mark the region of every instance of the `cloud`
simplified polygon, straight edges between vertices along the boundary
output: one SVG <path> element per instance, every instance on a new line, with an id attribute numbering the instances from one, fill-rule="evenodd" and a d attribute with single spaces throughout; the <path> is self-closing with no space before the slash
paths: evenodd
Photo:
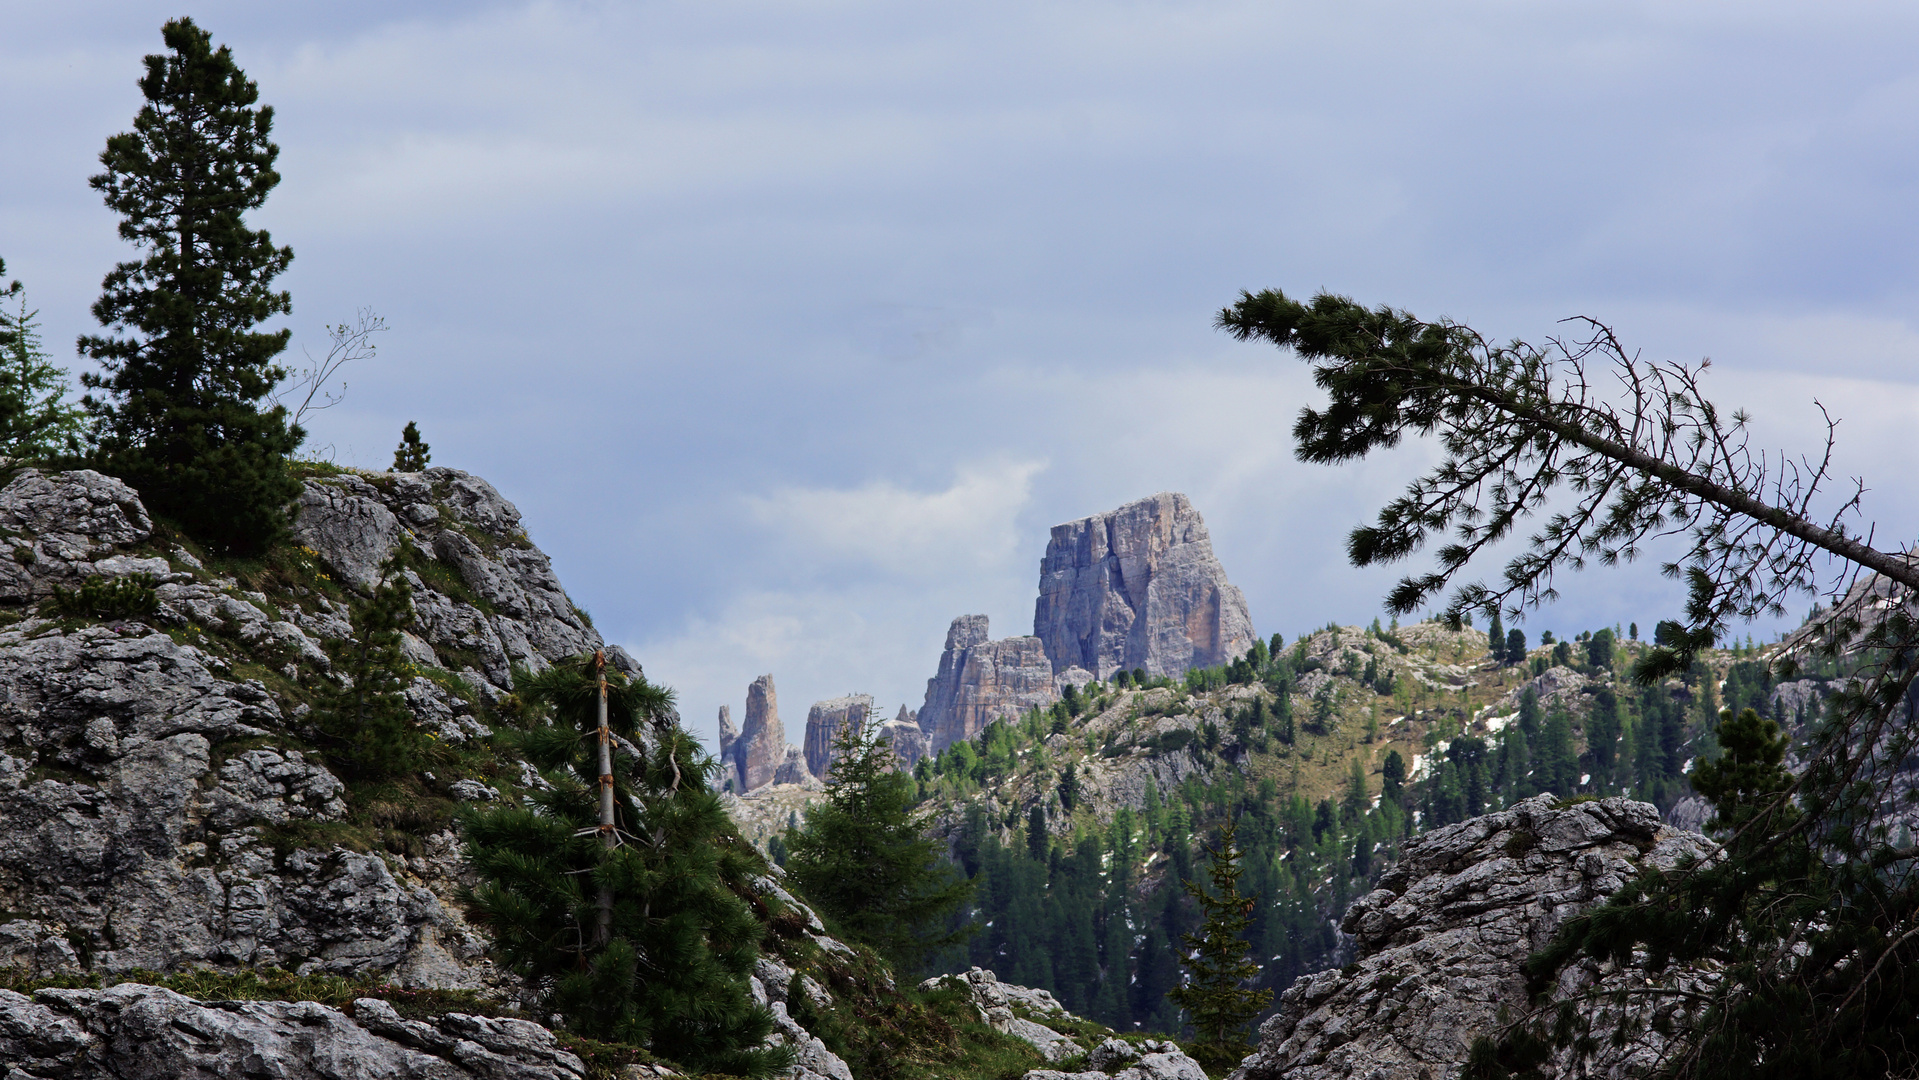
<path id="1" fill-rule="evenodd" d="M 788 558 L 800 563 L 850 561 L 860 568 L 911 579 L 934 579 L 1001 567 L 1016 555 L 1019 538 L 1014 521 L 1030 500 L 1033 478 L 1046 467 L 1041 461 L 963 466 L 951 486 L 939 491 L 919 492 L 882 480 L 851 489 L 791 487 L 746 499 L 752 519 L 785 550 Z"/>

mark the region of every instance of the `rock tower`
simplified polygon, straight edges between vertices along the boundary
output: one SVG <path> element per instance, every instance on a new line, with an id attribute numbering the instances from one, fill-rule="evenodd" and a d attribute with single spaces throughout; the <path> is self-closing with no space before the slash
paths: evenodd
<path id="1" fill-rule="evenodd" d="M 1183 493 L 1160 493 L 1113 510 L 1054 527 L 1042 565 L 1033 629 L 1056 673 L 1079 666 L 1106 680 L 1119 670 L 1142 668 L 1150 675 L 1180 676 L 1189 669 L 1224 664 L 1251 649 L 1255 636 L 1245 599 L 1227 578 L 1213 551 L 1203 519 Z"/>

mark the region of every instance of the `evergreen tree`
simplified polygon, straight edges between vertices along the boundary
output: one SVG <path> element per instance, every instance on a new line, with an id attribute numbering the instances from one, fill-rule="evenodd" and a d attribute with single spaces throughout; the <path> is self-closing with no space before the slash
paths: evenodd
<path id="1" fill-rule="evenodd" d="M 380 580 L 369 598 L 350 602 L 351 638 L 326 642 L 335 681 L 316 690 L 313 715 L 328 765 L 350 779 L 379 781 L 415 772 L 423 765 L 424 736 L 415 726 L 404 692 L 413 674 L 401 651 L 402 634 L 413 620 L 412 590 L 394 556 L 382 563 Z"/>
<path id="2" fill-rule="evenodd" d="M 826 789 L 826 802 L 813 808 L 803 828 L 788 838 L 788 871 L 798 890 L 852 939 L 870 945 L 902 967 L 914 968 L 931 953 L 959 939 L 961 933 L 940 929 L 971 892 L 970 882 L 955 875 L 942 855 L 941 845 L 925 835 L 926 816 L 913 813 L 910 780 L 893 769 L 893 756 L 874 725 L 860 731 L 848 724 L 835 741 L 833 776 Z"/>
<path id="3" fill-rule="evenodd" d="M 1555 708 L 1546 721 L 1540 737 L 1536 767 L 1541 787 L 1562 798 L 1569 798 L 1577 792 L 1580 775 L 1569 714 L 1560 708 Z"/>
<path id="4" fill-rule="evenodd" d="M 717 767 L 670 718 L 671 693 L 638 678 L 624 679 L 590 655 L 515 677 L 516 696 L 526 703 L 525 727 L 508 742 L 536 766 L 551 787 L 529 793 L 524 804 L 467 810 L 462 821 L 470 866 L 481 883 L 464 896 L 473 919 L 492 934 L 497 954 L 541 996 L 542 1010 L 561 1013 L 568 1029 L 592 1038 L 639 1045 L 695 1071 L 765 1078 L 789 1065 L 792 1050 L 759 1045 L 774 1026 L 771 1012 L 753 1002 L 747 984 L 765 928 L 738 894 L 758 864 L 736 833 L 710 782 Z M 599 729 L 600 675 L 604 674 L 605 726 L 621 748 L 602 780 Z M 600 826 L 604 785 L 611 785 L 616 824 L 609 830 Z"/>
<path id="5" fill-rule="evenodd" d="M 184 17 L 164 24 L 163 37 L 169 53 L 149 55 L 140 85 L 145 101 L 130 132 L 110 137 L 92 185 L 121 217 L 119 236 L 149 252 L 142 261 L 121 263 L 107 275 L 92 314 L 113 336 L 83 336 L 78 346 L 103 369 L 82 376 L 89 411 L 99 466 L 135 486 L 150 506 L 217 550 L 256 554 L 285 536 L 288 505 L 300 492 L 286 461 L 304 437 L 280 406 L 260 407 L 287 371 L 273 362 L 289 342 L 290 331 L 257 332 L 258 323 L 291 310 L 289 294 L 270 287 L 292 258 L 291 248 L 273 246 L 267 231 L 248 229 L 242 215 L 260 207 L 277 181 L 271 107 L 256 107 L 258 91 L 225 48 L 212 49 L 209 34 Z"/>
<path id="6" fill-rule="evenodd" d="M 1398 750 L 1389 750 L 1382 766 L 1383 790 L 1383 801 L 1399 802 L 1403 784 L 1407 775 L 1407 771 L 1404 759 Z"/>
<path id="7" fill-rule="evenodd" d="M 1487 632 L 1489 657 L 1496 663 L 1504 663 L 1509 659 L 1506 653 L 1507 635 L 1499 609 L 1495 607 L 1491 614 Z"/>
<path id="8" fill-rule="evenodd" d="M 1540 732 L 1541 711 L 1536 691 L 1530 685 L 1522 694 L 1517 722 L 1518 729 L 1526 735 L 1529 740 L 1537 740 Z"/>
<path id="9" fill-rule="evenodd" d="M 1515 627 L 1508 632 L 1505 651 L 1506 662 L 1510 664 L 1517 664 L 1522 663 L 1526 660 L 1527 654 L 1526 635 L 1522 629 Z"/>
<path id="10" fill-rule="evenodd" d="M 73 454 L 79 451 L 83 412 L 67 403 L 67 372 L 51 362 L 43 350 L 38 332 L 37 311 L 27 310 L 22 284 L 15 280 L 0 290 L 0 458 L 15 461 L 41 460 L 59 454 Z M 0 275 L 5 273 L 4 260 L 0 260 Z M 18 305 L 9 312 L 8 303 Z"/>
<path id="11" fill-rule="evenodd" d="M 1614 784 L 1615 768 L 1622 731 L 1618 699 L 1611 688 L 1602 686 L 1593 694 L 1593 707 L 1586 726 L 1588 746 L 1593 765 L 1592 773 L 1596 785 L 1603 790 Z"/>
<path id="12" fill-rule="evenodd" d="M 409 421 L 403 430 L 401 441 L 395 452 L 394 462 L 391 471 L 416 473 L 424 470 L 430 461 L 430 447 L 422 439 L 415 422 Z"/>
<path id="13" fill-rule="evenodd" d="M 1190 952 L 1183 962 L 1189 976 L 1185 984 L 1168 992 L 1168 998 L 1185 1009 L 1198 1041 L 1193 1048 L 1195 1058 L 1206 1068 L 1222 1070 L 1235 1066 L 1253 1049 L 1244 1030 L 1272 999 L 1272 991 L 1247 986 L 1259 975 L 1259 966 L 1248 957 L 1248 944 L 1243 936 L 1251 921 L 1254 898 L 1240 896 L 1237 886 L 1243 871 L 1236 842 L 1236 822 L 1230 819 L 1221 828 L 1219 845 L 1208 847 L 1210 890 L 1186 879 L 1184 888 L 1206 914 L 1199 933 L 1181 935 Z"/>
<path id="14" fill-rule="evenodd" d="M 1613 666 L 1615 639 L 1612 630 L 1608 628 L 1602 628 L 1587 640 L 1588 663 L 1603 674 L 1610 674 Z"/>

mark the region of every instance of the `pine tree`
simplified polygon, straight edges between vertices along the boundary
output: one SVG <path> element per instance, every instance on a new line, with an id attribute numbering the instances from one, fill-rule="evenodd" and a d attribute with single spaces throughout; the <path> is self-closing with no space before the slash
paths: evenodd
<path id="1" fill-rule="evenodd" d="M 430 447 L 422 439 L 415 422 L 410 420 L 403 430 L 400 444 L 396 450 L 391 472 L 422 472 L 430 461 Z"/>
<path id="2" fill-rule="evenodd" d="M 0 458 L 16 461 L 42 460 L 57 454 L 77 454 L 83 429 L 82 411 L 67 403 L 67 372 L 51 362 L 43 350 L 38 332 L 37 311 L 27 310 L 22 283 L 15 281 L 0 289 Z M 18 304 L 14 311 L 7 311 L 5 302 Z M 0 260 L 0 275 L 5 273 L 4 260 Z"/>
<path id="3" fill-rule="evenodd" d="M 543 1010 L 562 1014 L 568 1029 L 595 1039 L 640 1045 L 693 1071 L 765 1078 L 790 1064 L 791 1049 L 760 1046 L 774 1025 L 770 1011 L 752 1001 L 747 984 L 765 928 L 738 894 L 757 866 L 710 785 L 717 766 L 671 718 L 671 693 L 636 676 L 626 680 L 589 654 L 535 673 L 516 671 L 516 696 L 524 703 L 523 728 L 508 743 L 539 769 L 550 788 L 529 793 L 524 804 L 467 810 L 462 821 L 470 866 L 481 883 L 464 896 L 472 919 L 489 931 L 506 966 L 540 993 Z M 602 757 L 599 736 L 602 673 L 609 743 L 623 752 Z M 615 827 L 601 829 L 602 791 L 613 794 Z"/>
<path id="4" fill-rule="evenodd" d="M 1241 896 L 1236 885 L 1243 872 L 1236 842 L 1236 821 L 1229 819 L 1221 828 L 1219 844 L 1208 847 L 1210 891 L 1187 879 L 1182 885 L 1206 914 L 1199 933 L 1181 935 L 1191 954 L 1182 960 L 1188 976 L 1185 984 L 1168 992 L 1167 998 L 1185 1009 L 1197 1038 L 1193 1055 L 1204 1067 L 1223 1070 L 1237 1065 L 1253 1048 L 1244 1029 L 1273 998 L 1270 990 L 1248 988 L 1259 975 L 1259 966 L 1249 958 L 1249 947 L 1243 936 L 1251 921 L 1254 899 Z"/>
<path id="5" fill-rule="evenodd" d="M 142 261 L 121 263 L 107 275 L 92 314 L 113 336 L 83 336 L 78 346 L 103 369 L 82 376 L 90 416 L 98 465 L 139 489 L 148 505 L 215 549 L 255 555 L 285 536 L 288 506 L 300 491 L 286 461 L 304 437 L 281 406 L 260 407 L 287 372 L 273 362 L 289 342 L 290 331 L 256 332 L 259 322 L 291 311 L 290 294 L 270 287 L 292 259 L 291 248 L 274 246 L 267 231 L 248 229 L 242 215 L 261 206 L 278 179 L 271 107 L 256 107 L 259 92 L 224 47 L 214 50 L 208 34 L 184 17 L 164 24 L 163 37 L 169 53 L 149 55 L 140 87 L 146 100 L 130 132 L 110 137 L 92 185 L 121 217 L 119 236 L 149 252 Z"/>
<path id="6" fill-rule="evenodd" d="M 1504 663 L 1509 659 L 1506 653 L 1507 637 L 1500 611 L 1495 607 L 1491 614 L 1488 629 L 1488 648 L 1491 659 L 1497 663 Z"/>
<path id="7" fill-rule="evenodd" d="M 413 622 L 412 590 L 397 564 L 397 555 L 381 565 L 381 579 L 369 598 L 350 603 L 351 638 L 326 642 L 336 682 L 323 686 L 315 695 L 313 716 L 328 765 L 352 779 L 379 781 L 417 771 L 423 762 L 423 735 L 415 726 L 404 693 L 412 675 L 401 649 L 402 632 Z"/>
<path id="8" fill-rule="evenodd" d="M 909 779 L 893 770 L 892 753 L 874 725 L 859 731 L 848 725 L 835 740 L 834 765 L 824 804 L 813 807 L 803 829 L 789 837 L 788 873 L 798 890 L 853 940 L 870 945 L 902 967 L 915 967 L 934 951 L 959 939 L 960 933 L 940 929 L 971 892 L 970 882 L 956 875 L 943 856 L 941 845 L 926 836 L 927 816 L 914 813 Z"/>

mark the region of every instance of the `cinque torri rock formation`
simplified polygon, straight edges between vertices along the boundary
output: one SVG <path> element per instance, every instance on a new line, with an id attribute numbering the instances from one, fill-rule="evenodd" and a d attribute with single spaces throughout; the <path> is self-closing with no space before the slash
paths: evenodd
<path id="1" fill-rule="evenodd" d="M 1252 647 L 1255 635 L 1243 594 L 1229 582 L 1214 553 L 1203 519 L 1183 493 L 1160 493 L 1106 512 L 1054 527 L 1042 565 L 1033 628 L 1056 672 L 1079 666 L 1106 680 L 1119 670 L 1144 669 L 1148 675 L 1180 676 L 1190 668 L 1216 666 L 1236 658 Z"/>
<path id="2" fill-rule="evenodd" d="M 1041 567 L 1033 635 L 991 640 L 986 615 L 962 615 L 953 621 L 920 710 L 887 721 L 883 730 L 903 768 L 910 769 L 919 758 L 975 737 L 991 723 L 1060 701 L 1063 687 L 1107 679 L 1121 669 L 1178 677 L 1193 667 L 1216 666 L 1249 651 L 1256 638 L 1243 594 L 1229 582 L 1214 553 L 1203 520 L 1183 493 L 1161 493 L 1106 512 L 1054 527 Z M 735 779 L 734 791 L 748 793 L 771 783 L 804 783 L 784 749 L 769 675 L 756 680 L 749 692 L 745 728 L 735 733 L 727 706 L 720 709 L 719 757 Z M 847 723 L 863 724 L 871 709 L 871 695 L 857 694 L 818 703 L 809 714 L 804 745 L 805 767 L 813 778 L 826 779 L 833 737 Z M 867 703 L 859 721 L 851 721 L 858 700 Z"/>

